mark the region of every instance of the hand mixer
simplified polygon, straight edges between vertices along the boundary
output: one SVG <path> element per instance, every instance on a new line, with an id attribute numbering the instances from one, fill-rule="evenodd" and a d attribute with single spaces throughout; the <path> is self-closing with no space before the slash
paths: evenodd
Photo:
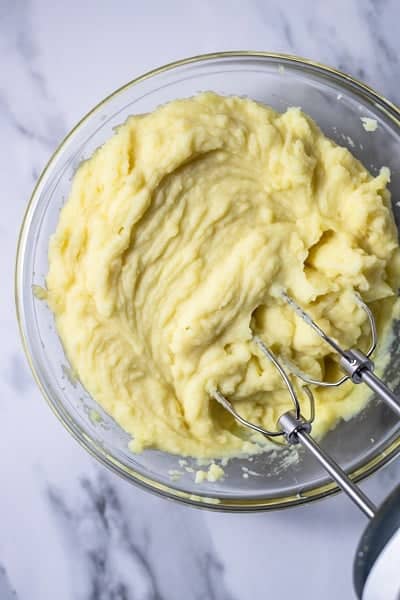
<path id="1" fill-rule="evenodd" d="M 342 469 L 330 455 L 326 453 L 310 435 L 315 415 L 314 402 L 311 390 L 305 385 L 302 389 L 309 401 L 310 413 L 308 418 L 303 417 L 297 394 L 285 369 L 277 357 L 259 336 L 253 335 L 253 341 L 265 357 L 275 366 L 288 390 L 294 409 L 282 414 L 278 421 L 277 430 L 271 431 L 246 420 L 236 411 L 232 404 L 217 388 L 212 391 L 212 396 L 242 425 L 271 439 L 283 438 L 289 445 L 301 444 L 311 453 L 348 496 L 370 520 L 359 543 L 354 563 L 354 584 L 359 598 L 363 600 L 400 600 L 400 486 L 397 487 L 378 509 Z M 287 292 L 282 292 L 282 299 L 292 308 L 299 318 L 303 319 L 339 356 L 339 365 L 344 374 L 341 378 L 333 382 L 320 381 L 307 376 L 296 368 L 291 368 L 292 373 L 306 384 L 327 387 L 337 387 L 349 379 L 355 384 L 364 383 L 372 390 L 400 417 L 400 401 L 374 372 L 374 364 L 370 358 L 377 346 L 377 330 L 372 312 L 357 294 L 356 301 L 366 313 L 369 321 L 371 337 L 370 345 L 366 353 L 357 348 L 344 349 L 317 324 Z"/>

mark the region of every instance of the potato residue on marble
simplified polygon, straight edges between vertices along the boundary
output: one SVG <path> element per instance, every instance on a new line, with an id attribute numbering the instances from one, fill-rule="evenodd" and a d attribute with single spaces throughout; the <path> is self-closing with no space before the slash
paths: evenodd
<path id="1" fill-rule="evenodd" d="M 171 102 L 146 115 L 130 117 L 105 144 L 80 166 L 50 244 L 47 300 L 55 316 L 57 328 L 74 371 L 93 398 L 131 435 L 133 451 L 151 447 L 178 454 L 205 457 L 228 456 L 258 450 L 256 442 L 210 396 L 208 391 L 217 385 L 245 418 L 272 429 L 281 413 L 290 407 L 288 395 L 276 370 L 261 355 L 251 340 L 251 328 L 273 349 L 315 377 L 334 377 L 337 370 L 330 350 L 279 296 L 286 289 L 343 346 L 366 345 L 368 328 L 365 315 L 353 297 L 357 291 L 373 310 L 381 333 L 391 320 L 400 271 L 399 250 L 387 186 L 390 175 L 386 168 L 375 178 L 346 150 L 325 137 L 316 124 L 296 107 L 282 114 L 248 99 L 204 93 L 193 98 Z M 350 394 L 351 384 L 336 390 L 316 390 L 316 435 L 322 435 L 342 417 L 347 419 L 366 403 L 367 394 Z"/>

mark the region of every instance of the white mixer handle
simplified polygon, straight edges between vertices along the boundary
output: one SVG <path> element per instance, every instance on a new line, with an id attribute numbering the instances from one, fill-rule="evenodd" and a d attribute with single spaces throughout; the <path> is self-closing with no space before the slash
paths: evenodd
<path id="1" fill-rule="evenodd" d="M 383 503 L 369 523 L 359 543 L 354 563 L 354 583 L 358 598 L 362 600 L 400 600 L 400 486 L 398 486 Z"/>

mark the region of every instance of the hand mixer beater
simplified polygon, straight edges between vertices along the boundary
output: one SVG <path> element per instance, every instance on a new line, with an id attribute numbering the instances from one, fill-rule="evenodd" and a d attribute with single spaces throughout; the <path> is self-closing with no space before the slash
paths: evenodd
<path id="1" fill-rule="evenodd" d="M 214 389 L 211 394 L 240 424 L 257 432 L 272 440 L 283 438 L 289 445 L 300 444 L 308 450 L 343 490 L 370 520 L 369 524 L 360 540 L 354 564 L 354 581 L 358 597 L 364 600 L 400 600 L 400 578 L 398 572 L 400 561 L 400 485 L 378 509 L 330 455 L 326 453 L 310 434 L 315 415 L 313 394 L 308 386 L 304 385 L 302 389 L 308 400 L 310 407 L 308 419 L 303 416 L 296 391 L 282 363 L 278 358 L 259 336 L 253 335 L 252 339 L 261 352 L 277 369 L 287 389 L 294 408 L 280 416 L 276 430 L 270 431 L 243 418 L 218 388 Z M 364 352 L 358 348 L 344 349 L 317 324 L 285 291 L 280 295 L 288 305 L 308 325 L 336 352 L 339 358 L 339 366 L 345 375 L 335 381 L 331 382 L 317 380 L 308 376 L 296 368 L 290 367 L 291 373 L 306 384 L 327 387 L 336 387 L 349 380 L 356 384 L 364 383 L 372 390 L 400 417 L 400 400 L 374 372 L 374 364 L 370 358 L 377 346 L 377 331 L 374 317 L 370 309 L 357 294 L 355 300 L 367 315 L 370 328 L 370 344 L 368 350 Z"/>

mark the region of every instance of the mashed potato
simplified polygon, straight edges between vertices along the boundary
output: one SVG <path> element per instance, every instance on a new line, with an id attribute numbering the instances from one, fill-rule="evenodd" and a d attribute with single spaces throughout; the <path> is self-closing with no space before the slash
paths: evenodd
<path id="1" fill-rule="evenodd" d="M 281 413 L 291 405 L 276 369 L 264 359 L 251 341 L 252 329 L 273 349 L 315 377 L 334 377 L 336 370 L 331 351 L 279 296 L 283 288 L 346 347 L 367 344 L 367 318 L 353 297 L 356 290 L 375 312 L 381 333 L 391 319 L 400 270 L 398 241 L 386 187 L 390 174 L 386 168 L 375 178 L 346 150 L 325 137 L 315 123 L 298 108 L 289 108 L 283 115 L 250 100 L 205 93 L 189 99 L 173 101 L 150 114 L 131 117 L 76 173 L 70 194 L 49 247 L 48 302 L 55 315 L 58 331 L 74 371 L 88 391 L 133 438 L 132 450 L 153 447 L 170 452 L 201 457 L 230 455 L 257 449 L 243 430 L 208 394 L 217 385 L 244 417 L 272 429 Z M 316 433 L 322 435 L 342 417 L 348 418 L 365 404 L 367 394 L 350 394 L 350 383 L 337 390 L 316 390 Z"/>

